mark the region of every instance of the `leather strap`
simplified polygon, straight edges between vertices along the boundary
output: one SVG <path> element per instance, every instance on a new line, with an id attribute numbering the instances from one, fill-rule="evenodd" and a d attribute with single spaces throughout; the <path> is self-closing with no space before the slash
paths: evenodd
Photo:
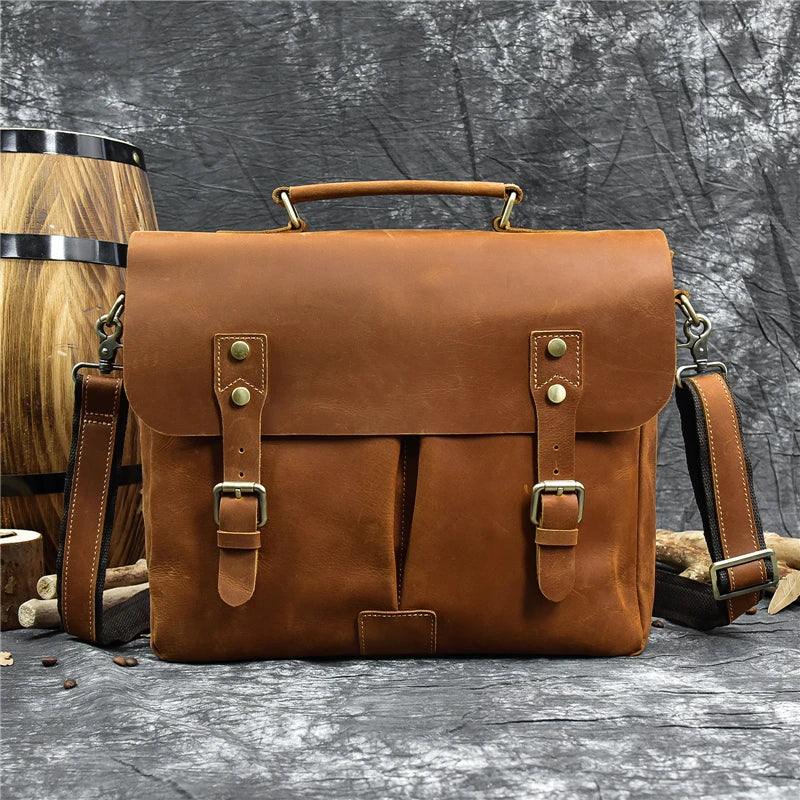
<path id="1" fill-rule="evenodd" d="M 288 187 L 284 186 L 275 189 L 272 196 L 276 203 L 282 204 L 281 193 L 287 193 L 291 202 L 295 204 L 313 201 L 339 199 L 361 196 L 392 195 L 456 195 L 506 198 L 510 190 L 517 193 L 516 204 L 522 200 L 523 192 L 517 185 L 494 182 L 464 181 L 402 180 L 388 180 L 386 181 L 364 181 L 314 184 Z"/>
<path id="2" fill-rule="evenodd" d="M 223 486 L 242 484 L 261 486 L 261 417 L 267 394 L 267 336 L 263 334 L 217 334 L 214 338 L 215 393 L 222 421 Z M 259 549 L 261 545 L 261 534 L 259 530 L 259 498 L 256 493 L 233 489 L 223 489 L 219 502 L 219 529 L 217 539 L 219 551 L 218 592 L 221 599 L 230 606 L 240 606 L 251 598 L 255 590 Z M 243 392 L 247 400 L 243 403 L 237 392 Z"/>
<path id="3" fill-rule="evenodd" d="M 530 336 L 530 389 L 536 413 L 537 449 L 537 486 L 543 487 L 550 481 L 575 481 L 575 456 L 576 414 L 583 390 L 582 359 L 582 335 L 580 331 L 533 331 Z M 578 542 L 579 498 L 575 492 L 562 490 L 561 495 L 544 489 L 532 503 L 538 585 L 543 595 L 552 602 L 560 602 L 572 591 L 575 580 L 575 548 Z M 566 347 L 562 352 L 552 346 L 552 341 Z M 551 396 L 551 390 L 560 388 L 562 393 Z"/>
<path id="4" fill-rule="evenodd" d="M 65 483 L 65 507 L 62 519 L 57 563 L 59 610 L 64 630 L 78 637 L 103 644 L 130 639 L 149 628 L 149 591 L 145 590 L 103 614 L 103 590 L 110 545 L 121 460 L 127 423 L 128 404 L 122 380 L 115 376 L 81 376 L 76 377 L 72 445 Z"/>
<path id="5" fill-rule="evenodd" d="M 742 440 L 740 417 L 733 397 L 723 376 L 717 373 L 705 373 L 683 380 L 683 386 L 676 388 L 676 400 L 680 413 L 688 467 L 696 500 L 701 514 L 707 546 L 714 562 L 755 553 L 766 548 L 752 484 L 752 469 Z M 657 571 L 655 613 L 691 627 L 706 629 L 729 623 L 760 601 L 762 592 L 758 590 L 720 601 L 715 599 L 710 585 L 683 578 L 662 565 Z M 718 587 L 723 594 L 761 586 L 775 580 L 769 559 L 761 558 L 718 571 Z"/>

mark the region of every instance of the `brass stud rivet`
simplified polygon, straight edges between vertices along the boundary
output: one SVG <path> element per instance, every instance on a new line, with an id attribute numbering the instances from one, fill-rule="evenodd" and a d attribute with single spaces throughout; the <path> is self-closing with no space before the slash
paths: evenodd
<path id="1" fill-rule="evenodd" d="M 562 385 L 557 383 L 550 386 L 547 392 L 547 396 L 550 401 L 555 404 L 560 404 L 566 397 L 566 388 Z"/>
<path id="2" fill-rule="evenodd" d="M 557 358 L 563 356 L 567 348 L 566 342 L 561 337 L 556 337 L 548 341 L 547 350 L 550 355 Z"/>
<path id="3" fill-rule="evenodd" d="M 140 164 L 141 160 L 140 156 L 138 152 L 134 152 L 133 155 L 133 160 L 136 165 Z"/>
<path id="4" fill-rule="evenodd" d="M 231 397 L 233 403 L 238 406 L 244 406 L 248 404 L 251 398 L 249 390 L 244 387 L 238 387 L 233 390 Z"/>
<path id="5" fill-rule="evenodd" d="M 235 359 L 241 361 L 247 358 L 250 352 L 250 347 L 245 341 L 237 340 L 231 345 L 230 352 L 231 356 Z"/>

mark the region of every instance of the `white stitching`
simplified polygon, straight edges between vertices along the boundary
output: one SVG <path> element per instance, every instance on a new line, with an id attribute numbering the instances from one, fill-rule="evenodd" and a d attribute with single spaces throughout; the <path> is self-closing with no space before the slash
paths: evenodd
<path id="1" fill-rule="evenodd" d="M 538 389 L 557 378 L 564 380 L 577 388 L 581 386 L 581 362 L 582 356 L 581 352 L 582 334 L 553 331 L 544 333 L 534 334 L 533 361 L 534 359 L 534 388 Z M 576 377 L 577 383 L 566 377 L 558 373 L 551 376 L 545 380 L 543 384 L 539 385 L 538 372 L 539 344 L 539 339 L 552 339 L 553 337 L 568 338 L 573 338 L 577 340 L 576 345 Z"/>
<path id="2" fill-rule="evenodd" d="M 68 574 L 70 561 L 69 554 L 71 548 L 72 534 L 74 523 L 74 514 L 80 480 L 80 472 L 82 464 L 82 454 L 85 435 L 85 420 L 81 426 L 79 442 L 76 458 L 77 466 L 70 498 L 70 512 L 69 523 L 65 538 L 65 544 L 63 557 L 64 585 L 69 586 Z M 62 611 L 65 629 L 68 629 L 68 592 L 62 590 Z M 88 382 L 88 377 L 83 380 L 81 389 L 82 395 L 82 408 L 84 408 Z"/>
<path id="3" fill-rule="evenodd" d="M 427 618 L 430 623 L 430 654 L 436 654 L 436 616 L 431 612 L 412 612 L 398 611 L 396 612 L 363 612 L 359 614 L 360 637 L 362 654 L 366 654 L 366 646 L 364 626 L 364 619 L 368 617 L 395 619 L 409 617 L 416 617 Z"/>
<path id="4" fill-rule="evenodd" d="M 70 559 L 69 555 L 71 548 L 75 509 L 78 504 L 83 449 L 88 425 L 92 424 L 113 427 L 112 423 L 99 422 L 91 419 L 91 415 L 84 418 L 81 425 L 79 443 L 76 459 L 76 469 L 73 488 L 70 499 L 70 516 L 63 557 L 65 586 L 69 586 L 68 576 Z M 98 532 L 95 543 L 89 589 L 89 619 L 90 633 L 94 637 L 95 629 L 94 615 L 95 585 L 97 573 L 96 568 L 97 540 L 102 534 L 102 523 L 106 506 L 105 500 L 101 505 L 98 517 Z M 104 484 L 107 484 L 114 439 L 113 433 L 109 438 L 109 444 L 104 475 Z M 68 621 L 68 591 L 63 591 L 62 596 L 62 611 L 66 629 Z M 90 377 L 83 378 L 82 391 L 82 410 L 85 406 Z M 121 381 L 115 389 L 115 403 L 112 416 L 116 417 L 120 395 Z"/>
<path id="5" fill-rule="evenodd" d="M 102 536 L 102 527 L 107 505 L 108 492 L 104 491 L 105 496 L 103 500 L 98 518 L 98 526 L 92 560 L 92 569 L 89 590 L 89 606 L 90 610 L 89 621 L 90 628 L 93 638 L 95 637 L 95 622 L 94 618 L 95 604 L 95 594 L 98 569 L 98 550 Z M 115 436 L 113 431 L 109 431 L 107 455 L 103 483 L 104 488 L 108 486 Z M 120 380 L 115 388 L 113 416 L 116 420 L 122 384 Z M 110 423 L 98 423 L 107 425 Z"/>
<path id="6" fill-rule="evenodd" d="M 229 388 L 236 383 L 244 383 L 260 393 L 264 392 L 266 387 L 265 366 L 265 335 L 261 334 L 251 334 L 253 335 L 229 336 L 220 336 L 216 337 L 216 357 L 217 391 L 222 392 Z M 221 372 L 221 343 L 224 341 L 255 341 L 260 344 L 261 368 L 261 388 L 240 377 L 235 378 L 224 387 L 221 386 L 222 379 Z"/>
<path id="7" fill-rule="evenodd" d="M 715 498 L 721 538 L 723 543 L 724 555 L 727 557 L 729 550 L 725 534 L 723 514 L 723 510 L 719 500 L 718 489 L 718 477 L 716 464 L 714 443 L 713 436 L 707 405 L 707 398 L 702 388 L 695 382 L 693 382 L 701 397 L 709 442 L 709 451 L 711 458 L 713 477 L 713 486 Z M 731 599 L 727 599 L 726 603 L 728 607 L 729 617 L 733 619 L 734 615 Z M 735 581 L 735 577 L 731 570 L 729 574 L 732 590 L 736 590 Z"/>
<path id="8" fill-rule="evenodd" d="M 747 511 L 750 528 L 751 539 L 755 550 L 759 549 L 757 538 L 755 531 L 755 524 L 752 513 L 752 505 L 750 499 L 750 492 L 746 477 L 746 472 L 742 455 L 743 451 L 743 446 L 741 440 L 739 426 L 731 400 L 727 385 L 723 385 L 725 390 L 724 395 L 730 412 L 733 425 L 737 440 L 737 454 L 740 470 L 740 474 L 745 494 L 748 499 L 747 506 Z M 765 564 L 760 559 L 759 564 L 762 578 L 766 581 Z M 722 376 L 716 375 L 718 381 L 724 383 Z"/>
<path id="9" fill-rule="evenodd" d="M 711 421 L 708 411 L 708 400 L 704 391 L 697 381 L 692 380 L 703 401 L 704 414 L 708 435 L 714 480 L 713 484 L 721 536 L 724 547 L 724 556 L 729 557 L 730 552 L 724 530 L 723 510 L 718 491 L 718 476 L 714 449 Z M 727 392 L 725 390 L 725 399 L 730 411 L 737 440 L 737 454 L 743 488 L 748 499 L 747 510 L 750 527 L 749 532 L 755 549 L 758 550 L 758 543 L 754 531 L 754 522 L 751 511 L 750 494 L 746 480 L 746 475 L 741 454 L 742 447 L 737 420 Z M 735 573 L 731 568 L 728 572 L 732 590 L 736 592 Z M 759 567 L 761 578 L 766 582 L 765 565 L 760 560 Z M 730 617 L 734 617 L 732 599 L 727 599 L 727 604 Z M 721 377 L 717 374 L 717 380 L 722 381 Z"/>

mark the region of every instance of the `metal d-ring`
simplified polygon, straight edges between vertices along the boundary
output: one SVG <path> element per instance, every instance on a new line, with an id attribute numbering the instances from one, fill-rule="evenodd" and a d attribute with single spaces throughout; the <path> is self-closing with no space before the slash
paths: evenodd
<path id="1" fill-rule="evenodd" d="M 510 217 L 518 195 L 514 189 L 508 191 L 502 211 L 497 224 L 499 228 L 508 230 L 510 227 Z"/>
<path id="2" fill-rule="evenodd" d="M 287 191 L 280 191 L 279 196 L 280 200 L 288 214 L 290 222 L 290 226 L 295 229 L 299 229 L 302 228 L 302 222 L 297 213 L 290 199 Z"/>

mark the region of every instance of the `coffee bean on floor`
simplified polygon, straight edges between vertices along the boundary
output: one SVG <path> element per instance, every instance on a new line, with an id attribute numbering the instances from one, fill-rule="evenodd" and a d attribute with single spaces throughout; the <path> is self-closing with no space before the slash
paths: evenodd
<path id="1" fill-rule="evenodd" d="M 749 615 L 753 615 L 757 614 L 758 609 L 756 608 L 758 607 L 752 607 L 745 612 Z"/>
<path id="2" fill-rule="evenodd" d="M 138 665 L 138 660 L 134 657 L 127 657 L 125 658 L 126 666 L 130 667 L 134 667 Z"/>
<path id="3" fill-rule="evenodd" d="M 126 660 L 124 656 L 118 656 L 113 659 L 113 663 L 120 666 L 124 667 L 127 666 Z"/>
<path id="4" fill-rule="evenodd" d="M 77 681 L 73 679 L 68 679 L 64 681 L 63 686 L 65 690 L 69 690 L 77 687 Z"/>
<path id="5" fill-rule="evenodd" d="M 658 619 L 654 619 L 651 624 L 653 628 L 664 628 L 664 624 L 663 620 Z"/>
<path id="6" fill-rule="evenodd" d="M 46 657 L 41 659 L 42 666 L 49 667 L 55 666 L 58 662 L 57 658 L 50 657 Z"/>

